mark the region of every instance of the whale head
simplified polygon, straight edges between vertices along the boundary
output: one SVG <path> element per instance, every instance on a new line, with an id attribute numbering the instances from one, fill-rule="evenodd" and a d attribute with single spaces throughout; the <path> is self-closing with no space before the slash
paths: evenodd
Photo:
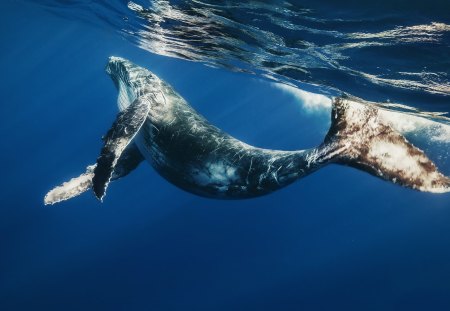
<path id="1" fill-rule="evenodd" d="M 150 71 L 144 68 L 140 67 L 121 57 L 111 56 L 109 59 L 105 69 L 110 76 L 118 90 L 119 91 L 118 102 L 119 109 L 122 110 L 129 106 L 136 98 L 146 93 L 150 90 L 155 90 L 160 81 L 159 78 Z"/>
<path id="2" fill-rule="evenodd" d="M 105 69 L 113 81 L 119 93 L 119 95 L 117 103 L 120 110 L 122 110 L 129 106 L 134 100 L 140 96 L 147 93 L 156 93 L 161 90 L 161 80 L 153 73 L 149 70 L 138 66 L 126 59 L 112 55 L 109 59 Z"/>
<path id="3" fill-rule="evenodd" d="M 138 70 L 137 69 L 138 67 L 129 61 L 123 58 L 112 56 L 109 59 L 105 69 L 108 74 L 109 74 L 115 83 L 119 80 L 126 83 L 132 81 Z"/>

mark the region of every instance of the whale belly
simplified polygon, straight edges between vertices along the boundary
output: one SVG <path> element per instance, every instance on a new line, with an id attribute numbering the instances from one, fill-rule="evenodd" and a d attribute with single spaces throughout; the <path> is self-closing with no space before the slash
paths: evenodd
<path id="1" fill-rule="evenodd" d="M 195 136 L 185 123 L 159 126 L 149 117 L 135 139 L 137 145 L 142 154 L 159 174 L 177 186 L 189 192 L 208 197 L 234 199 L 249 198 L 266 194 L 278 189 L 296 180 L 302 172 L 296 172 L 297 163 L 300 158 L 298 152 L 282 151 L 268 151 L 247 145 L 221 132 L 209 124 L 196 124 L 204 128 Z M 196 125 L 188 124 L 192 127 Z"/>

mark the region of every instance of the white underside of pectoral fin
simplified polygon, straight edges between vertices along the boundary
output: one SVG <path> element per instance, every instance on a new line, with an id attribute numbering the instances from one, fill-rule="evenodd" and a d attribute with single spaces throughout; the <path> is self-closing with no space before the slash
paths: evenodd
<path id="1" fill-rule="evenodd" d="M 86 172 L 77 177 L 73 178 L 70 180 L 56 187 L 47 193 L 44 199 L 44 205 L 52 205 L 56 203 L 70 199 L 83 193 L 88 190 L 92 187 L 92 180 L 94 175 L 94 171 L 96 164 L 87 167 Z"/>
<path id="2" fill-rule="evenodd" d="M 75 197 L 91 189 L 93 184 L 94 171 L 96 164 L 87 167 L 86 172 L 56 187 L 47 193 L 44 199 L 45 205 L 52 205 Z M 134 143 L 128 145 L 124 152 L 122 154 L 114 170 L 111 180 L 116 180 L 127 175 L 135 169 L 144 159 L 137 147 Z"/>

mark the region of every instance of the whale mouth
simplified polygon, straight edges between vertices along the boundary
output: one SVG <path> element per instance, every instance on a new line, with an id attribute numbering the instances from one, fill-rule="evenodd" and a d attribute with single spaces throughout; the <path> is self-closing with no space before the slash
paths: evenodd
<path id="1" fill-rule="evenodd" d="M 129 71 L 130 69 L 133 65 L 127 60 L 126 59 L 114 56 L 110 56 L 112 57 L 109 57 L 108 62 L 105 69 L 107 73 L 113 77 L 118 77 L 123 79 Z"/>
<path id="2" fill-rule="evenodd" d="M 110 56 L 105 69 L 112 79 L 117 86 L 123 82 L 126 86 L 136 86 L 136 82 L 141 80 L 150 79 L 154 80 L 158 78 L 153 73 L 148 70 L 138 66 L 126 59 L 120 57 L 114 56 Z"/>
<path id="3" fill-rule="evenodd" d="M 149 92 L 154 92 L 159 89 L 159 78 L 150 71 L 144 68 L 138 66 L 126 59 L 112 55 L 108 60 L 105 70 L 108 73 L 119 93 L 118 98 L 118 106 L 121 111 L 126 108 L 138 97 Z"/>
<path id="4" fill-rule="evenodd" d="M 119 94 L 125 88 L 129 93 L 133 89 L 132 85 L 133 85 L 132 81 L 135 81 L 138 76 L 142 75 L 138 67 L 129 61 L 121 57 L 111 56 L 108 60 L 105 70 L 112 80 L 114 84 L 119 91 Z"/>

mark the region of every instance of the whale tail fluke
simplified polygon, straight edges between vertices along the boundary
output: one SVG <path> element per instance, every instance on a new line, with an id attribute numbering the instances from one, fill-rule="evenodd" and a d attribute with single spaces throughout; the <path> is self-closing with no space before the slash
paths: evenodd
<path id="1" fill-rule="evenodd" d="M 358 168 L 383 179 L 411 188 L 422 191 L 438 193 L 450 192 L 450 179 L 442 174 L 431 160 L 427 157 L 423 151 L 413 145 L 402 135 L 393 129 L 381 116 L 378 109 L 371 106 L 342 98 L 336 98 L 333 103 L 331 119 L 332 123 L 321 149 L 326 150 L 322 154 L 323 162 L 331 162 Z"/>

